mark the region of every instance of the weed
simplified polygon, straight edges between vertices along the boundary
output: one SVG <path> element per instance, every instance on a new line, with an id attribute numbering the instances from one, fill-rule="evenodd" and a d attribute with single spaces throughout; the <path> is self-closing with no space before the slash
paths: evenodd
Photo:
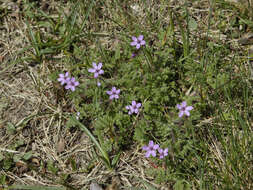
<path id="1" fill-rule="evenodd" d="M 0 10 L 1 20 L 6 34 L 0 37 L 1 84 L 0 95 L 0 135 L 2 136 L 0 154 L 0 184 L 15 189 L 76 189 L 87 188 L 93 179 L 109 188 L 115 176 L 120 176 L 122 188 L 142 187 L 153 189 L 252 189 L 252 102 L 252 87 L 250 73 L 245 65 L 248 56 L 244 50 L 236 44 L 233 38 L 252 28 L 252 10 L 222 0 L 216 1 L 189 1 L 175 3 L 174 1 L 151 1 L 133 2 L 83 0 L 85 1 L 54 1 L 49 4 L 45 2 L 21 1 L 14 2 L 19 6 L 19 21 L 14 20 L 5 2 Z M 17 22 L 23 26 L 18 30 Z M 20 36 L 13 34 L 16 29 Z M 244 39 L 242 44 L 249 45 Z M 146 153 L 142 152 L 140 146 Z"/>

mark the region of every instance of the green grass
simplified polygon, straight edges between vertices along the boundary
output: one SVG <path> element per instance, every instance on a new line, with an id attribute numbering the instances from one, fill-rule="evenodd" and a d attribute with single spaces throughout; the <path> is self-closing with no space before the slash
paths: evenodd
<path id="1" fill-rule="evenodd" d="M 239 5 L 222 0 L 216 1 L 189 1 L 174 3 L 170 1 L 98 1 L 94 0 L 74 1 L 54 1 L 50 3 L 25 0 L 20 2 L 0 3 L 0 18 L 3 34 L 0 38 L 0 86 L 0 137 L 0 185 L 5 189 L 88 189 L 92 181 L 108 188 L 113 186 L 116 176 L 118 189 L 249 189 L 253 189 L 252 103 L 252 83 L 247 56 L 247 47 L 241 47 L 236 40 L 246 32 L 253 30 L 250 5 Z M 163 148 L 169 147 L 169 155 L 163 160 L 156 158 L 146 158 L 141 148 L 152 140 Z M 59 74 L 67 71 L 81 83 L 74 92 L 64 89 L 57 80 Z M 194 107 L 189 117 L 179 118 L 176 106 L 183 101 Z M 97 80 L 87 70 L 92 67 L 92 62 L 103 63 L 104 74 Z M 138 51 L 130 45 L 132 36 L 138 36 L 142 34 L 147 45 Z M 131 104 L 132 100 L 143 103 L 138 114 L 128 115 L 125 106 Z M 121 90 L 118 100 L 110 100 L 106 91 L 111 90 L 112 85 Z M 81 112 L 79 121 L 75 119 L 77 112 Z M 15 4 L 18 16 L 13 16 Z M 134 58 L 130 57 L 133 53 L 137 54 Z M 101 86 L 96 86 L 99 79 Z"/>

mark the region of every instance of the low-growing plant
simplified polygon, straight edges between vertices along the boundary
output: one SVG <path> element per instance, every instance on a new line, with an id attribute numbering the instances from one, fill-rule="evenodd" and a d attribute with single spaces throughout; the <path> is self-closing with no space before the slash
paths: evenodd
<path id="1" fill-rule="evenodd" d="M 30 50 L 21 60 L 46 65 L 50 73 L 51 87 L 56 100 L 54 104 L 58 111 L 53 111 L 53 118 L 67 120 L 66 127 L 84 132 L 95 146 L 96 150 L 93 156 L 101 159 L 109 171 L 117 170 L 117 165 L 123 152 L 135 149 L 143 155 L 143 159 L 147 160 L 148 168 L 145 172 L 152 177 L 157 184 L 163 184 L 170 189 L 209 189 L 214 186 L 219 189 L 250 189 L 252 181 L 252 175 L 249 169 L 245 169 L 252 165 L 252 145 L 251 141 L 252 131 L 251 123 L 252 110 L 252 87 L 244 66 L 236 53 L 231 58 L 231 47 L 220 40 L 216 40 L 211 34 L 212 17 L 224 17 L 220 12 L 214 12 L 214 2 L 210 0 L 210 6 L 205 34 L 198 34 L 200 27 L 195 15 L 192 15 L 188 7 L 192 2 L 185 1 L 184 6 L 174 9 L 167 5 L 165 0 L 160 2 L 158 15 L 146 13 L 144 17 L 133 15 L 123 3 L 118 1 L 114 3 L 99 1 L 91 1 L 86 4 L 79 0 L 69 9 L 59 8 L 56 15 L 52 16 L 42 10 L 36 9 L 35 2 L 24 1 L 24 10 L 29 46 L 21 51 Z M 49 187 L 44 189 L 75 189 L 67 182 L 71 175 L 81 171 L 88 173 L 95 167 L 96 163 L 91 160 L 85 169 L 79 171 L 77 162 L 73 156 L 67 158 L 71 173 L 61 173 L 61 169 L 56 166 L 52 160 L 45 161 L 45 166 L 40 166 L 54 176 L 60 175 L 58 182 L 65 187 L 59 188 Z M 28 151 L 21 154 L 8 153 L 0 155 L 0 166 L 7 172 L 13 169 L 17 161 L 28 162 L 32 157 L 33 151 Z M 15 125 L 10 122 L 6 124 L 6 132 L 10 135 L 18 134 L 31 120 L 39 114 L 34 114 L 22 120 Z M 235 18 L 229 30 L 238 26 L 237 19 L 243 22 L 243 26 L 250 25 L 245 12 L 242 18 Z M 105 20 L 113 23 L 114 30 L 110 33 L 104 32 L 102 24 Z M 110 17 L 103 12 L 109 5 L 119 12 Z M 220 20 L 217 26 L 221 32 L 226 32 L 227 21 Z M 32 186 L 12 185 L 17 189 L 42 189 L 42 186 Z M 15 150 L 24 144 L 22 140 L 17 140 L 9 149 Z M 140 180 L 147 189 L 157 189 L 145 181 Z M 6 175 L 1 173 L 0 184 L 6 184 Z M 165 15 L 169 17 L 169 22 L 163 22 L 161 15 Z M 40 85 L 36 83 L 39 92 L 43 92 Z M 219 1 L 224 7 L 229 6 L 225 2 Z M 33 27 L 31 23 L 37 23 L 38 27 Z M 63 152 L 64 144 L 59 152 Z M 106 18 L 102 23 L 100 18 Z M 137 12 L 142 12 L 140 7 Z"/>

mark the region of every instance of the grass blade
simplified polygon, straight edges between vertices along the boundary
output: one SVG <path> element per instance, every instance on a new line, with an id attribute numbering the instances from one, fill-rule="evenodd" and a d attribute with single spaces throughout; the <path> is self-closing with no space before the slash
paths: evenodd
<path id="1" fill-rule="evenodd" d="M 111 167 L 110 160 L 108 155 L 106 151 L 103 150 L 99 143 L 89 130 L 80 122 L 74 117 L 71 117 L 70 120 L 79 126 L 81 130 L 82 130 L 89 136 L 93 143 L 94 143 L 101 153 L 103 157 L 105 162 L 106 162 L 109 167 Z"/>

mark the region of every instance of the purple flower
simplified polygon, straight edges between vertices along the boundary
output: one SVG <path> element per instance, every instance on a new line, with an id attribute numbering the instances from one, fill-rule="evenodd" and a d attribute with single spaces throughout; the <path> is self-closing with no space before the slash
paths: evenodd
<path id="1" fill-rule="evenodd" d="M 59 74 L 59 78 L 57 79 L 60 83 L 61 81 L 61 85 L 68 84 L 66 83 L 70 80 L 69 76 L 69 73 L 67 72 L 64 74 Z"/>
<path id="2" fill-rule="evenodd" d="M 148 157 L 146 158 L 150 157 L 151 154 L 153 157 L 156 157 L 156 151 L 159 147 L 158 143 L 157 145 L 156 143 L 155 146 L 153 141 L 149 141 L 149 142 L 148 146 L 143 146 L 142 149 L 146 151 L 147 151 L 145 155 L 145 157 Z"/>
<path id="3" fill-rule="evenodd" d="M 166 156 L 168 155 L 168 148 L 165 148 L 164 150 L 161 148 L 159 148 L 158 151 L 160 155 L 159 158 L 162 159 Z"/>
<path id="4" fill-rule="evenodd" d="M 136 49 L 139 49 L 140 47 L 145 45 L 146 43 L 143 39 L 143 35 L 141 35 L 137 38 L 134 36 L 132 36 L 132 40 L 133 40 L 130 45 L 132 46 L 136 46 Z"/>
<path id="5" fill-rule="evenodd" d="M 177 108 L 178 108 L 180 112 L 179 113 L 179 117 L 182 117 L 185 113 L 185 115 L 190 116 L 190 112 L 188 112 L 194 108 L 191 106 L 187 106 L 186 100 L 185 102 L 184 100 L 181 104 L 177 104 Z"/>
<path id="6" fill-rule="evenodd" d="M 110 100 L 115 99 L 113 98 L 118 99 L 119 97 L 120 89 L 117 90 L 116 87 L 112 87 L 112 90 L 111 91 L 107 91 L 107 94 L 110 95 Z"/>
<path id="7" fill-rule="evenodd" d="M 130 115 L 134 113 L 136 113 L 136 115 L 139 111 L 140 106 L 141 108 L 141 103 L 136 103 L 136 101 L 132 101 L 132 105 L 130 105 L 126 106 L 126 109 L 129 110 L 128 113 Z"/>
<path id="8" fill-rule="evenodd" d="M 102 85 L 101 84 L 98 80 L 97 85 L 98 87 Z"/>
<path id="9" fill-rule="evenodd" d="M 98 65 L 94 62 L 92 63 L 93 67 L 93 68 L 88 69 L 88 72 L 94 73 L 94 78 L 96 78 L 100 75 L 104 73 L 105 72 L 101 69 L 103 64 L 102 63 L 98 63 Z"/>
<path id="10" fill-rule="evenodd" d="M 79 85 L 79 82 L 74 80 L 76 79 L 73 77 L 71 79 L 67 81 L 67 86 L 66 84 L 65 89 L 72 89 L 70 90 L 75 91 L 75 87 Z"/>

